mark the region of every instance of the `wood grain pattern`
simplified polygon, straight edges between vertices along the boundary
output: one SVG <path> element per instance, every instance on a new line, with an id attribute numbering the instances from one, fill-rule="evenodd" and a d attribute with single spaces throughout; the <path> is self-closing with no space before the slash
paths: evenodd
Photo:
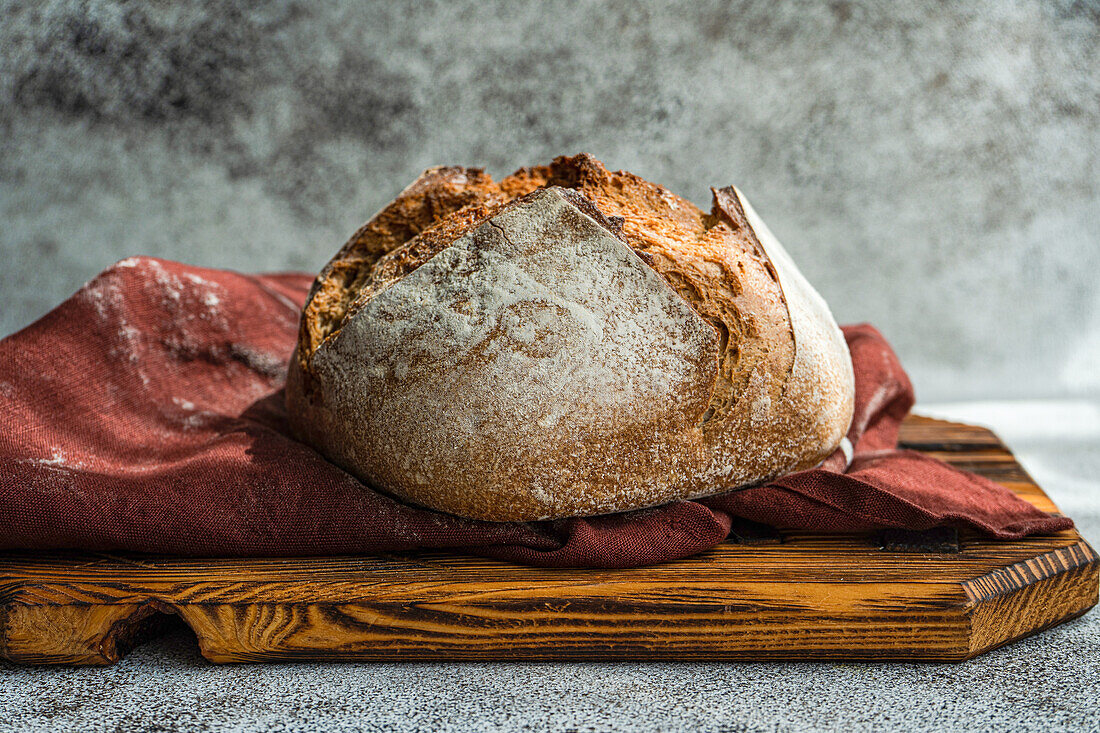
<path id="1" fill-rule="evenodd" d="M 107 664 L 117 660 L 131 639 L 165 614 L 176 614 L 196 632 L 203 655 L 215 662 L 308 659 L 377 660 L 615 660 L 833 659 L 962 660 L 1082 614 L 1097 603 L 1099 558 L 1075 531 L 1006 542 L 986 540 L 964 531 L 953 537 L 933 536 L 883 544 L 882 535 L 775 533 L 748 524 L 737 533 L 744 537 L 690 559 L 630 570 L 537 569 L 442 552 L 390 556 L 264 559 L 177 559 L 73 553 L 0 555 L 0 657 L 31 664 Z M 993 434 L 981 428 L 912 417 L 903 425 L 902 443 L 995 479 L 1049 512 L 1057 509 Z"/>

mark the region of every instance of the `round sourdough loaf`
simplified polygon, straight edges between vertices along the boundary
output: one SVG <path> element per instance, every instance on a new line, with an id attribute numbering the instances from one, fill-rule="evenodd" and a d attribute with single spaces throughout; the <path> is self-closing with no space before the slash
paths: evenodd
<path id="1" fill-rule="evenodd" d="M 853 407 L 853 374 L 845 342 L 827 307 L 739 192 L 732 187 L 714 190 L 710 213 L 628 172 L 609 172 L 593 157 L 584 154 L 521 170 L 497 183 L 479 169 L 444 167 L 428 170 L 354 235 L 317 277 L 303 311 L 299 341 L 289 369 L 286 405 L 297 436 L 365 482 L 409 502 L 466 517 L 497 521 L 520 521 L 611 513 L 713 494 L 816 465 L 835 449 L 848 429 Z"/>

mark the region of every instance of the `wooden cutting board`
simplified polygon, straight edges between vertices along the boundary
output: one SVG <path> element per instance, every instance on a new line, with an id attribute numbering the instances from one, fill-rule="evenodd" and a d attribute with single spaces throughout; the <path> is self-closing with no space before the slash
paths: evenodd
<path id="1" fill-rule="evenodd" d="M 1003 543 L 948 531 L 909 535 L 769 533 L 747 525 L 738 529 L 743 538 L 686 560 L 630 570 L 547 570 L 440 552 L 398 556 L 261 559 L 187 559 L 99 554 L 0 555 L 0 657 L 30 664 L 110 664 L 168 614 L 178 615 L 196 634 L 203 656 L 215 662 L 318 659 L 329 660 L 962 660 L 1078 616 L 1097 603 L 1100 560 L 1076 531 Z M 1045 511 L 1057 509 L 991 431 L 913 416 L 903 426 L 902 443 L 998 481 Z"/>

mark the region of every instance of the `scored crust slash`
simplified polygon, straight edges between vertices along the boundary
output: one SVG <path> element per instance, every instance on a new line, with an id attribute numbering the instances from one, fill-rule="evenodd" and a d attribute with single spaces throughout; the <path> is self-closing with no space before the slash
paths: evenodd
<path id="1" fill-rule="evenodd" d="M 445 166 L 428 170 L 355 234 L 318 276 L 306 303 L 287 385 L 287 405 L 295 434 L 357 477 L 406 501 L 463 516 L 496 521 L 522 521 L 617 512 L 718 493 L 816 465 L 837 448 L 851 421 L 854 389 L 851 361 L 843 338 L 826 305 L 737 188 L 714 189 L 711 213 L 629 172 L 609 172 L 594 157 L 583 154 L 520 170 L 497 183 L 481 170 Z"/>

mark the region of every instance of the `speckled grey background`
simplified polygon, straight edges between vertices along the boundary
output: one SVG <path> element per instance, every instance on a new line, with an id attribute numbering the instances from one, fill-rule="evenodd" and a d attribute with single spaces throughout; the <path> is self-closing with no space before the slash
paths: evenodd
<path id="1" fill-rule="evenodd" d="M 2 0 L 0 18 L 0 335 L 23 327 L 113 260 L 139 253 L 246 270 L 318 269 L 354 228 L 427 166 L 439 163 L 483 165 L 495 175 L 563 153 L 586 150 L 706 205 L 709 185 L 741 185 L 843 321 L 871 320 L 894 341 L 925 399 L 1100 393 L 1100 3 L 1082 2 L 734 3 L 272 3 L 254 11 L 247 2 L 124 3 Z"/>

